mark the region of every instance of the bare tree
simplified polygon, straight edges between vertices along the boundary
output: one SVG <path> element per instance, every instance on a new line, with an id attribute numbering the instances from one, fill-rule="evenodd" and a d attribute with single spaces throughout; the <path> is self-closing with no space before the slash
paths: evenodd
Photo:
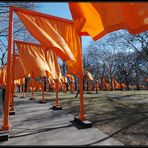
<path id="1" fill-rule="evenodd" d="M 141 74 L 145 74 L 148 75 L 148 67 L 147 69 L 148 65 L 148 31 L 137 35 L 134 35 L 130 34 L 126 31 L 119 31 L 119 38 L 118 38 L 120 41 L 120 45 L 121 43 L 122 47 L 127 48 L 136 52 L 134 53 L 138 55 L 138 59 L 140 63 L 138 64 L 142 65 L 137 67 L 137 69 L 139 69 L 140 72 L 141 70 Z"/>
<path id="2" fill-rule="evenodd" d="M 110 83 L 111 90 L 112 88 L 112 80 L 114 76 L 119 82 L 122 87 L 122 82 L 126 84 L 128 90 L 130 89 L 129 85 L 136 85 L 138 90 L 141 83 L 142 85 L 148 76 L 148 58 L 147 54 L 148 46 L 148 33 L 146 32 L 143 33 L 135 36 L 128 33 L 128 32 L 124 30 L 120 30 L 111 33 L 107 35 L 99 40 L 95 42 L 90 42 L 90 43 L 85 54 L 85 59 L 84 63 L 85 67 L 86 68 L 90 69 L 90 71 L 96 79 L 100 78 L 100 79 L 104 77 L 107 78 Z"/>
<path id="3" fill-rule="evenodd" d="M 1 54 L 0 55 L 0 59 L 1 65 L 4 65 L 6 62 L 7 51 L 8 45 L 8 29 L 9 13 L 9 6 L 14 6 L 24 8 L 30 9 L 34 9 L 36 7 L 35 4 L 36 3 L 26 2 L 1 2 L 0 5 L 0 36 L 0 50 Z M 35 40 L 29 33 L 25 28 L 24 26 L 16 15 L 14 13 L 13 22 L 13 35 L 14 39 L 25 40 Z"/>

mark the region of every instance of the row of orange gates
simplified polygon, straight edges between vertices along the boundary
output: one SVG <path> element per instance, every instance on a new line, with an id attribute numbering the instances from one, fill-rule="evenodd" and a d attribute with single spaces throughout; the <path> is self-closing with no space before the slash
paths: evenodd
<path id="1" fill-rule="evenodd" d="M 42 78 L 42 82 L 35 79 L 30 79 L 27 83 L 27 92 L 30 92 L 39 91 L 43 90 L 48 92 L 49 91 L 56 91 L 56 84 L 54 80 L 55 79 L 49 78 L 46 81 L 46 77 L 44 78 Z M 75 85 L 76 82 L 74 76 L 70 75 L 71 74 L 66 74 L 66 76 L 62 76 L 62 77 L 58 82 L 58 92 L 61 91 L 63 91 L 65 94 L 67 91 L 71 91 L 69 92 L 74 93 L 74 91 L 78 91 L 78 87 L 76 90 Z M 94 80 L 90 73 L 91 72 L 86 72 L 90 74 L 89 75 L 85 75 L 87 78 L 85 80 L 86 83 L 83 85 L 85 85 L 84 90 L 93 91 L 98 90 L 96 91 L 105 90 L 110 91 L 111 89 L 109 85 L 106 81 L 105 78 L 102 79 L 103 87 L 105 89 L 101 89 L 100 85 L 98 81 L 99 80 Z M 23 78 L 14 81 L 14 94 L 15 94 L 18 86 L 20 86 L 20 91 L 24 97 L 25 85 L 25 78 Z M 113 79 L 112 84 L 113 90 L 117 90 L 126 89 L 126 86 L 123 82 L 122 84 L 118 83 L 115 79 Z M 0 73 L 2 74 L 1 70 L 3 69 L 0 69 Z M 2 84 L 3 83 L 0 83 L 0 87 Z M 46 82 L 46 83 L 44 82 L 45 80 Z M 68 82 L 69 79 L 69 84 Z M 46 87 L 46 91 L 45 89 Z M 44 86 L 45 85 L 47 86 Z M 132 89 L 132 86 L 131 87 Z"/>
<path id="2" fill-rule="evenodd" d="M 99 39 L 108 33 L 120 29 L 126 29 L 133 34 L 137 34 L 148 30 L 148 3 L 90 3 L 92 2 L 84 3 L 76 3 L 68 3 L 70 10 L 72 14 L 73 20 L 69 20 L 25 9 L 15 7 L 11 6 L 9 13 L 9 22 L 8 41 L 8 45 L 7 64 L 3 67 L 2 74 L 3 76 L 1 81 L 6 83 L 1 87 L 6 87 L 6 92 L 4 113 L 4 117 L 2 129 L 4 131 L 10 130 L 9 121 L 9 114 L 10 110 L 14 110 L 14 93 L 15 81 L 27 77 L 35 78 L 39 76 L 43 78 L 44 77 L 48 77 L 49 79 L 53 79 L 56 86 L 58 88 L 58 83 L 60 83 L 62 76 L 58 62 L 58 58 L 62 59 L 66 64 L 68 69 L 67 73 L 75 75 L 79 78 L 80 109 L 80 111 L 78 118 L 81 121 L 87 120 L 84 111 L 83 81 L 84 74 L 82 58 L 82 35 L 89 35 L 95 40 Z M 21 41 L 17 41 L 13 40 L 13 20 L 13 16 L 14 12 L 16 14 L 29 32 L 39 43 L 39 44 Z M 58 104 L 58 89 L 56 90 L 56 104 Z M 109 85 L 105 81 L 103 82 L 107 89 L 109 89 Z M 11 101 L 11 108 L 9 111 L 9 105 Z M 18 52 L 15 51 L 17 45 Z M 32 84 L 29 84 L 31 88 Z M 43 93 L 43 99 L 44 97 L 44 91 Z"/>

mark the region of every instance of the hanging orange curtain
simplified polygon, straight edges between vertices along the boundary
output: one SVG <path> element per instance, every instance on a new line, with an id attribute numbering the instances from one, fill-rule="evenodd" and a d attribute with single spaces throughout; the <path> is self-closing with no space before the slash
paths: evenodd
<path id="1" fill-rule="evenodd" d="M 69 7 L 73 18 L 76 22 L 78 27 L 80 22 L 76 20 L 78 20 L 83 19 L 85 23 L 84 24 L 81 30 L 81 34 L 84 35 L 89 35 L 95 40 L 96 40 L 110 32 L 121 29 L 127 29 L 130 33 L 135 34 L 148 30 L 148 3 L 129 3 L 131 2 L 125 3 L 114 3 L 116 2 L 108 3 L 89 2 L 85 3 L 86 2 L 82 3 L 69 3 Z"/>
<path id="2" fill-rule="evenodd" d="M 41 45 L 37 44 L 36 44 L 25 42 L 16 41 L 17 46 L 19 51 L 20 56 L 24 65 L 27 74 L 31 73 L 30 74 L 30 77 L 34 78 L 38 76 L 45 76 L 52 77 L 54 79 L 58 79 L 60 80 L 62 76 L 59 64 L 58 63 L 57 56 L 50 50 L 45 50 Z"/>
<path id="3" fill-rule="evenodd" d="M 24 67 L 20 58 L 18 55 L 15 55 L 15 65 L 16 65 L 14 70 L 15 76 L 14 80 L 17 80 L 25 77 L 26 76 L 27 76 L 25 71 L 24 68 Z M 6 85 L 6 81 L 7 77 L 6 78 L 7 72 L 6 73 L 7 69 L 7 65 L 5 65 L 1 68 L 0 73 L 0 84 L 5 85 Z M 12 62 L 11 64 L 11 69 L 12 67 Z"/>
<path id="4" fill-rule="evenodd" d="M 29 91 L 30 89 L 31 91 L 36 89 L 38 84 L 38 83 L 35 79 L 31 79 L 31 81 L 30 79 L 27 85 Z"/>
<path id="5" fill-rule="evenodd" d="M 22 62 L 19 56 L 17 54 L 15 57 L 15 66 L 14 71 L 15 75 L 14 80 L 15 80 L 26 77 L 27 76 Z"/>
<path id="6" fill-rule="evenodd" d="M 43 88 L 43 84 L 41 82 L 37 82 L 37 90 L 42 90 Z"/>
<path id="7" fill-rule="evenodd" d="M 106 90 L 110 90 L 109 84 L 106 82 L 105 78 L 102 79 L 103 86 L 104 86 Z"/>
<path id="8" fill-rule="evenodd" d="M 0 72 L 1 70 L 0 75 L 0 84 L 1 86 L 5 86 L 6 85 L 7 73 L 7 65 L 5 65 L 1 68 Z"/>
<path id="9" fill-rule="evenodd" d="M 46 50 L 48 51 L 45 51 L 45 55 L 47 63 L 48 63 L 49 68 L 51 72 L 51 77 L 54 79 L 61 79 L 62 77 L 62 76 L 59 64 L 57 58 L 58 58 L 54 52 L 50 50 Z"/>
<path id="10" fill-rule="evenodd" d="M 2 76 L 3 77 L 2 69 L 0 69 L 0 86 L 2 84 L 3 80 Z"/>
<path id="11" fill-rule="evenodd" d="M 74 86 L 75 82 L 74 76 L 73 76 L 70 74 L 66 74 L 66 75 L 69 79 L 70 80 L 70 84 L 69 88 L 71 92 L 74 92 L 74 90 L 75 84 Z"/>
<path id="12" fill-rule="evenodd" d="M 33 44 L 26 42 L 24 42 L 16 41 L 16 44 L 18 49 L 19 55 L 21 59 L 25 69 L 27 75 L 30 74 L 33 78 L 37 76 L 46 76 L 46 75 L 45 71 L 49 73 L 47 74 L 50 75 L 51 73 L 45 57 L 45 52 L 42 46 L 38 44 Z"/>
<path id="13" fill-rule="evenodd" d="M 32 11 L 23 9 L 17 9 L 15 8 L 14 10 L 25 26 L 28 30 L 40 43 L 46 47 L 46 49 L 50 49 L 58 56 L 64 61 L 67 61 L 68 68 L 68 72 L 71 73 L 78 75 L 78 76 L 83 74 L 82 63 L 82 57 L 80 40 L 78 34 L 78 33 L 75 29 L 75 24 L 71 21 L 65 21 L 60 18 L 60 19 L 42 14 L 37 12 Z"/>
<path id="14" fill-rule="evenodd" d="M 56 86 L 54 79 L 52 77 L 48 77 L 49 84 L 51 88 L 55 91 L 56 88 L 55 84 Z"/>
<path id="15" fill-rule="evenodd" d="M 66 92 L 66 86 L 67 80 L 66 76 L 63 75 L 61 79 L 62 85 L 61 83 L 62 87 L 63 92 Z"/>
<path id="16" fill-rule="evenodd" d="M 83 72 L 85 73 L 86 79 L 87 80 L 92 80 L 93 81 L 94 80 L 90 72 L 88 71 Z"/>
<path id="17" fill-rule="evenodd" d="M 20 86 L 21 85 L 25 83 L 25 78 L 21 78 L 20 79 L 19 78 L 17 82 Z"/>
<path id="18" fill-rule="evenodd" d="M 115 89 L 120 89 L 120 84 L 116 81 L 118 80 L 113 79 Z"/>
<path id="19" fill-rule="evenodd" d="M 122 84 L 122 88 L 125 89 L 126 89 L 126 86 L 123 82 Z"/>

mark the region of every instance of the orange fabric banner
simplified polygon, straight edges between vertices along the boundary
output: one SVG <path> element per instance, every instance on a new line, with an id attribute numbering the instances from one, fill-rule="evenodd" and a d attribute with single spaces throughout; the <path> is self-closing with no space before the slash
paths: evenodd
<path id="1" fill-rule="evenodd" d="M 81 30 L 81 33 L 86 35 L 90 35 L 94 40 L 96 40 L 100 38 L 110 32 L 121 29 L 127 29 L 130 33 L 135 34 L 137 34 L 145 31 L 148 30 L 148 3 L 139 3 L 141 2 L 135 3 L 129 3 L 131 2 L 125 3 L 107 3 L 91 2 L 84 3 L 86 2 L 80 3 L 71 3 L 70 1 L 69 6 L 73 19 L 77 22 L 75 23 L 80 23 L 83 21 L 76 21 L 81 19 L 85 22 Z M 79 24 L 76 26 L 80 26 Z"/>
<path id="2" fill-rule="evenodd" d="M 103 84 L 105 89 L 108 91 L 110 90 L 109 84 L 106 82 L 105 78 L 103 78 L 102 81 Z"/>
<path id="3" fill-rule="evenodd" d="M 14 75 L 15 76 L 14 79 L 15 80 L 26 77 L 27 76 L 22 62 L 19 56 L 15 56 L 15 62 Z"/>
<path id="4" fill-rule="evenodd" d="M 0 86 L 5 86 L 6 85 L 7 73 L 7 65 L 4 65 L 0 70 Z"/>
<path id="5" fill-rule="evenodd" d="M 37 87 L 38 82 L 34 79 L 31 79 L 28 83 L 27 85 L 28 89 L 35 90 Z"/>
<path id="6" fill-rule="evenodd" d="M 72 53 L 70 49 L 65 42 L 60 34 L 62 34 L 66 35 L 67 31 L 66 33 L 67 26 L 63 21 L 63 23 L 59 21 L 60 22 L 52 20 L 49 18 L 40 16 L 33 14 L 28 14 L 17 11 L 16 12 L 16 13 L 30 33 L 42 44 L 47 48 L 50 49 L 51 47 L 53 51 L 60 57 L 64 60 L 75 60 Z M 58 28 L 59 32 L 57 30 Z"/>
<path id="7" fill-rule="evenodd" d="M 113 79 L 114 87 L 114 89 L 120 89 L 120 84 L 116 81 L 118 80 Z"/>
<path id="8" fill-rule="evenodd" d="M 48 75 L 52 74 L 51 73 L 45 57 L 45 52 L 41 45 L 37 44 L 33 44 L 26 42 L 24 42 L 16 41 L 16 44 L 18 49 L 19 55 L 21 59 L 25 69 L 27 75 L 30 74 L 32 78 L 39 76 L 46 76 L 45 70 L 46 71 L 48 72 Z"/>
<path id="9" fill-rule="evenodd" d="M 67 74 L 65 75 L 69 78 L 70 82 L 74 82 L 75 79 L 74 78 L 71 74 Z"/>
<path id="10" fill-rule="evenodd" d="M 122 84 L 122 88 L 125 89 L 126 89 L 126 86 L 123 82 Z"/>
<path id="11" fill-rule="evenodd" d="M 18 79 L 17 83 L 20 85 L 21 85 L 25 83 L 25 78 L 20 78 L 22 79 Z"/>
<path id="12" fill-rule="evenodd" d="M 61 79 L 62 76 L 59 64 L 57 58 L 57 56 L 50 50 L 45 50 L 41 45 L 37 44 L 36 44 L 25 42 L 16 41 L 17 46 L 19 51 L 19 54 L 21 58 L 25 68 L 26 73 L 31 75 L 29 76 L 33 78 L 34 78 L 38 76 L 45 76 L 52 77 L 54 79 Z"/>
<path id="13" fill-rule="evenodd" d="M 93 81 L 94 80 L 90 72 L 88 71 L 83 72 L 85 73 L 85 76 L 86 80 L 92 80 Z"/>
<path id="14" fill-rule="evenodd" d="M 78 75 L 78 76 L 83 74 L 82 63 L 81 43 L 79 38 L 78 33 L 75 28 L 75 24 L 71 21 L 65 21 L 60 18 L 60 19 L 55 18 L 44 14 L 33 11 L 23 9 L 19 9 L 15 11 L 18 16 L 21 20 L 30 33 L 43 45 L 44 45 L 46 49 L 50 49 L 58 56 L 64 61 L 66 61 L 66 62 L 68 66 L 68 72 L 71 73 Z"/>
<path id="15" fill-rule="evenodd" d="M 3 82 L 3 72 L 1 68 L 0 71 L 0 86 Z"/>
<path id="16" fill-rule="evenodd" d="M 46 52 L 45 50 L 45 55 L 47 63 L 48 63 L 49 68 L 51 72 L 51 77 L 54 79 L 61 79 L 62 77 L 61 71 L 57 58 L 56 54 L 52 51 L 51 50 L 47 50 Z"/>

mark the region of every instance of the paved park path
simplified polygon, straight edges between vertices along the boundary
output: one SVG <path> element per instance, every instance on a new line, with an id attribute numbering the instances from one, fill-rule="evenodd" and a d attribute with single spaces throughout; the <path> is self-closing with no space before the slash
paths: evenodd
<path id="1" fill-rule="evenodd" d="M 73 122 L 74 118 L 74 115 L 66 113 L 66 112 L 62 110 L 54 111 L 50 109 L 53 106 L 48 102 L 45 104 L 41 104 L 37 103 L 37 100 L 33 101 L 30 101 L 29 98 L 21 98 L 15 97 L 15 113 L 17 114 L 10 116 L 10 120 L 11 128 L 9 136 L 9 140 L 4 142 L 1 142 L 0 145 L 84 145 L 88 146 L 93 145 L 123 145 L 123 144 L 113 138 L 109 137 L 101 131 L 94 127 L 85 129 L 81 128 L 80 126 Z"/>

